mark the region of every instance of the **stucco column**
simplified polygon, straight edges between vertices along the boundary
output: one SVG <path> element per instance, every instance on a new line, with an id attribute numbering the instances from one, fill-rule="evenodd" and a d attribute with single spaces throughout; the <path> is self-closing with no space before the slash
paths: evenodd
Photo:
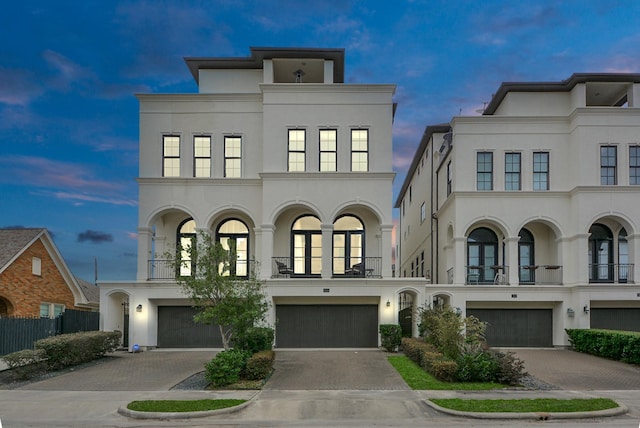
<path id="1" fill-rule="evenodd" d="M 629 269 L 628 282 L 634 282 L 640 280 L 640 263 L 638 263 L 638 259 L 640 256 L 640 234 L 635 234 L 633 235 L 628 235 L 627 238 L 629 254 L 628 257 L 629 263 L 633 263 L 633 266 Z"/>
<path id="2" fill-rule="evenodd" d="M 381 258 L 382 258 L 382 265 L 381 274 L 383 278 L 388 278 L 392 277 L 393 273 L 392 266 L 392 246 L 393 248 L 392 235 L 393 225 L 381 225 L 380 228 L 381 233 L 379 245 Z"/>
<path id="3" fill-rule="evenodd" d="M 453 241 L 454 261 L 455 265 L 453 283 L 456 284 L 465 284 L 466 280 L 466 261 L 465 257 L 466 251 L 466 245 L 467 239 L 463 236 L 459 237 L 454 237 Z"/>
<path id="4" fill-rule="evenodd" d="M 321 275 L 323 279 L 330 279 L 332 276 L 333 234 L 334 229 L 333 224 L 321 224 L 322 240 L 322 258 Z"/>
<path id="5" fill-rule="evenodd" d="M 273 247 L 275 228 L 274 224 L 262 224 L 258 233 L 258 228 L 255 229 L 256 233 L 256 259 L 260 264 L 258 275 L 260 279 L 267 279 L 271 277 L 273 272 L 273 265 L 272 261 L 273 253 Z"/>
<path id="6" fill-rule="evenodd" d="M 138 248 L 137 271 L 137 280 L 144 281 L 148 280 L 148 266 L 149 260 L 153 259 L 155 255 L 152 254 L 152 247 L 153 229 L 146 227 L 138 227 Z"/>
<path id="7" fill-rule="evenodd" d="M 590 234 L 586 233 L 577 235 L 575 240 L 573 241 L 572 250 L 569 255 L 565 250 L 565 260 L 570 260 L 573 267 L 573 269 L 563 269 L 563 272 L 573 271 L 576 277 L 569 280 L 573 283 L 584 284 L 589 284 L 589 265 L 590 263 L 588 255 L 589 241 Z"/>
<path id="8" fill-rule="evenodd" d="M 519 285 L 519 267 L 518 248 L 519 236 L 504 238 L 506 255 L 505 259 L 505 263 L 508 268 L 508 275 L 507 280 L 509 285 Z"/>

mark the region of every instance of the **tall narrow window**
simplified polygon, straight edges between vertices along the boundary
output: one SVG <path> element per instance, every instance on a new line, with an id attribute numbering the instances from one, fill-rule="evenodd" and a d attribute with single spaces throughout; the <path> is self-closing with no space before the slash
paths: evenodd
<path id="1" fill-rule="evenodd" d="M 452 165 L 450 160 L 447 165 L 447 196 L 449 196 L 451 194 L 452 190 Z"/>
<path id="2" fill-rule="evenodd" d="M 165 135 L 163 138 L 163 177 L 180 177 L 180 137 L 175 135 Z"/>
<path id="3" fill-rule="evenodd" d="M 231 178 L 234 177 L 241 177 L 241 145 L 242 141 L 240 137 L 225 136 L 224 140 L 225 144 L 224 150 L 225 156 L 225 177 Z"/>
<path id="4" fill-rule="evenodd" d="M 350 215 L 346 215 L 337 219 L 334 224 L 333 243 L 333 273 L 339 275 L 347 275 L 364 276 L 366 271 L 367 266 L 363 264 L 364 260 L 364 228 L 363 224 L 357 217 Z"/>
<path id="5" fill-rule="evenodd" d="M 617 146 L 600 146 L 600 177 L 601 185 L 617 185 Z"/>
<path id="6" fill-rule="evenodd" d="M 178 256 L 180 260 L 178 271 L 179 276 L 192 276 L 195 270 L 195 260 L 192 260 L 191 253 L 192 255 L 192 248 L 196 243 L 195 221 L 190 218 L 181 223 L 178 228 L 177 239 L 178 247 Z"/>
<path id="7" fill-rule="evenodd" d="M 629 146 L 629 185 L 640 185 L 640 146 Z"/>
<path id="8" fill-rule="evenodd" d="M 334 129 L 328 129 L 324 130 L 320 130 L 320 171 L 325 172 L 332 172 L 337 171 L 337 131 Z"/>
<path id="9" fill-rule="evenodd" d="M 420 219 L 421 223 L 425 221 L 426 217 L 426 205 L 424 201 L 421 205 L 420 210 Z"/>
<path id="10" fill-rule="evenodd" d="M 288 170 L 291 172 L 298 172 L 305 171 L 305 130 L 295 129 L 290 129 L 288 132 Z"/>
<path id="11" fill-rule="evenodd" d="M 217 230 L 217 241 L 221 244 L 224 249 L 234 256 L 229 266 L 219 268 L 219 272 L 224 276 L 231 275 L 239 277 L 247 277 L 249 273 L 249 230 L 247 226 L 239 220 L 233 219 L 229 219 L 222 223 Z"/>
<path id="12" fill-rule="evenodd" d="M 477 152 L 477 190 L 493 190 L 493 153 L 489 152 Z"/>
<path id="13" fill-rule="evenodd" d="M 543 190 L 549 190 L 549 152 L 533 152 L 533 189 L 538 191 Z"/>
<path id="14" fill-rule="evenodd" d="M 368 129 L 351 129 L 351 171 L 368 171 Z"/>
<path id="15" fill-rule="evenodd" d="M 321 223 L 319 219 L 311 215 L 307 215 L 297 219 L 292 226 L 292 252 L 291 257 L 293 261 L 293 267 L 294 275 L 309 276 L 318 276 L 321 274 L 322 256 L 322 240 Z"/>
<path id="16" fill-rule="evenodd" d="M 194 136 L 194 177 L 211 177 L 211 136 Z"/>
<path id="17" fill-rule="evenodd" d="M 521 153 L 505 153 L 505 190 L 521 190 Z"/>

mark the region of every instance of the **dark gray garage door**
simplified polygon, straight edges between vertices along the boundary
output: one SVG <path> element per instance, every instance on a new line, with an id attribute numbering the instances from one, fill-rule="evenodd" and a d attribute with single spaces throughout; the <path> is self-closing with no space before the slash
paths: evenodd
<path id="1" fill-rule="evenodd" d="M 500 347 L 553 347 L 552 309 L 467 309 L 467 315 L 472 315 L 483 321 L 488 322 L 486 334 L 487 343 L 491 346 Z"/>
<path id="2" fill-rule="evenodd" d="M 279 348 L 330 348 L 353 347 L 378 347 L 378 305 L 276 305 L 276 311 L 277 322 L 276 327 L 276 343 Z"/>
<path id="3" fill-rule="evenodd" d="M 222 347 L 222 342 L 218 326 L 201 324 L 197 324 L 193 320 L 196 310 L 191 307 L 169 306 L 158 306 L 158 347 L 163 348 L 218 348 Z"/>
<path id="4" fill-rule="evenodd" d="M 632 331 L 640 331 L 640 308 L 591 308 L 591 328 Z"/>

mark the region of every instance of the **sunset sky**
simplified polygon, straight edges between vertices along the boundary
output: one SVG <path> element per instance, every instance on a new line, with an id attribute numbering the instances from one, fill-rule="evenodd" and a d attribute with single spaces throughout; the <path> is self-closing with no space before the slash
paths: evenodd
<path id="1" fill-rule="evenodd" d="M 243 1 L 239 0 L 181 1 L 22 1 L 4 2 L 0 18 L 0 227 L 47 227 L 71 270 L 82 279 L 94 280 L 94 257 L 98 260 L 100 281 L 135 279 L 136 260 L 138 137 L 138 104 L 135 93 L 194 93 L 198 89 L 182 58 L 187 57 L 250 56 L 249 47 L 298 47 L 345 48 L 345 83 L 396 83 L 395 102 L 399 103 L 394 124 L 395 191 L 399 189 L 426 125 L 447 122 L 455 115 L 476 115 L 503 81 L 561 81 L 576 72 L 640 72 L 640 2 L 635 0 L 443 1 L 437 0 L 393 1 Z"/>

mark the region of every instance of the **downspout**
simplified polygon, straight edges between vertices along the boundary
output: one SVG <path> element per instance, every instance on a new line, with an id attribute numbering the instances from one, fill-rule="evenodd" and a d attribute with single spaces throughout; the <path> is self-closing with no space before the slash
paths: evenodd
<path id="1" fill-rule="evenodd" d="M 438 200 L 439 179 L 438 174 L 435 174 L 435 205 L 434 202 L 434 190 L 431 191 L 431 206 L 432 210 L 431 215 L 431 243 L 432 273 L 432 284 L 439 284 L 439 272 L 438 265 L 439 261 L 438 248 L 438 219 L 436 214 L 437 208 L 434 212 L 434 207 Z M 433 135 L 431 136 L 431 174 L 433 178 L 434 166 Z M 434 222 L 435 224 L 435 231 L 434 228 Z M 434 257 L 435 259 L 435 266 L 434 263 Z M 433 250 L 435 245 L 435 251 Z M 434 238 L 434 233 L 435 235 L 435 241 Z M 432 185 L 433 187 L 433 180 Z"/>

